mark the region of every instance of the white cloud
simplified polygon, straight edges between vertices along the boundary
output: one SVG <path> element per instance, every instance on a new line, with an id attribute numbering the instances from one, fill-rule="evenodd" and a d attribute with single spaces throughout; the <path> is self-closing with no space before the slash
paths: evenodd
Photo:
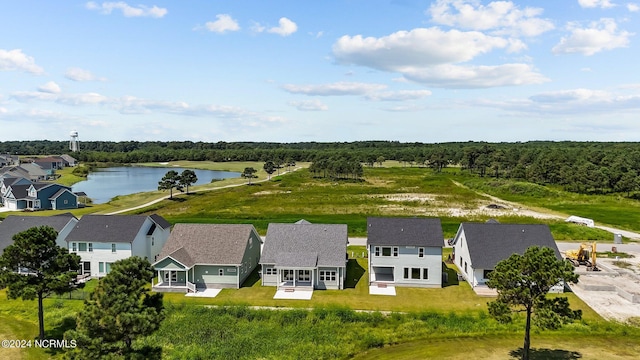
<path id="1" fill-rule="evenodd" d="M 397 32 L 380 38 L 356 36 L 343 36 L 333 46 L 333 53 L 338 63 L 359 65 L 379 70 L 399 73 L 409 80 L 432 86 L 451 88 L 481 88 L 543 83 L 548 80 L 529 65 L 520 63 L 488 66 L 468 65 L 463 66 L 454 64 L 468 62 L 481 55 L 486 54 L 496 49 L 510 51 L 522 49 L 525 45 L 518 40 L 491 36 L 475 31 L 464 32 L 456 30 L 444 31 L 436 27 Z"/>
<path id="2" fill-rule="evenodd" d="M 56 94 L 61 92 L 61 90 L 60 86 L 56 83 L 52 81 L 51 81 L 44 84 L 37 88 L 41 92 Z"/>
<path id="3" fill-rule="evenodd" d="M 329 109 L 327 105 L 318 100 L 306 100 L 302 101 L 291 101 L 287 104 L 294 107 L 301 111 L 325 111 Z"/>
<path id="4" fill-rule="evenodd" d="M 485 54 L 497 48 L 507 48 L 510 44 L 508 40 L 498 37 L 488 36 L 476 31 L 464 32 L 456 30 L 444 31 L 435 27 L 430 28 L 419 28 L 408 31 L 400 31 L 381 38 L 343 35 L 333 46 L 333 53 L 337 61 L 344 64 L 355 64 L 381 70 L 402 72 L 410 69 L 430 66 L 447 63 L 466 62 L 481 54 Z"/>
<path id="5" fill-rule="evenodd" d="M 131 6 L 124 2 L 104 2 L 101 4 L 92 1 L 86 3 L 86 8 L 90 10 L 95 10 L 100 11 L 105 14 L 110 14 L 115 10 L 120 10 L 125 17 L 145 17 L 162 18 L 169 12 L 166 8 L 161 8 L 154 5 L 150 7 L 143 5 L 138 5 L 138 7 Z"/>
<path id="6" fill-rule="evenodd" d="M 582 28 L 576 23 L 569 23 L 566 28 L 571 34 L 567 37 L 562 37 L 560 41 L 552 50 L 554 54 L 566 54 L 577 53 L 590 56 L 602 51 L 628 46 L 630 37 L 635 34 L 625 31 L 618 31 L 616 22 L 612 19 L 604 18 L 596 22 L 592 22 L 588 28 Z"/>
<path id="7" fill-rule="evenodd" d="M 626 6 L 628 11 L 632 12 L 636 12 L 640 11 L 640 5 L 639 5 L 635 3 L 628 3 Z"/>
<path id="8" fill-rule="evenodd" d="M 554 28 L 554 24 L 549 20 L 538 17 L 543 13 L 543 9 L 528 7 L 522 9 L 510 1 L 494 1 L 485 6 L 476 0 L 439 0 L 430 6 L 428 12 L 431 16 L 434 23 L 460 28 L 485 31 L 490 30 L 497 34 L 510 34 L 514 36 L 526 36 L 530 37 L 539 35 Z"/>
<path id="9" fill-rule="evenodd" d="M 6 71 L 19 70 L 28 72 L 34 74 L 39 75 L 44 73 L 43 68 L 35 64 L 34 58 L 23 53 L 21 49 L 17 49 L 9 50 L 0 49 L 0 71 Z"/>
<path id="10" fill-rule="evenodd" d="M 314 96 L 329 96 L 352 95 L 363 95 L 367 93 L 384 89 L 387 85 L 366 83 L 342 82 L 317 85 L 300 85 L 286 84 L 281 86 L 281 88 L 290 93 Z"/>
<path id="11" fill-rule="evenodd" d="M 86 81 L 106 81 L 105 78 L 98 77 L 89 71 L 79 68 L 69 68 L 65 73 L 65 77 L 70 80 L 79 82 Z"/>
<path id="12" fill-rule="evenodd" d="M 423 98 L 430 96 L 433 92 L 426 90 L 402 90 L 398 91 L 379 92 L 368 94 L 364 97 L 369 100 L 376 101 L 400 101 L 415 100 Z"/>
<path id="13" fill-rule="evenodd" d="M 529 84 L 541 84 L 550 80 L 537 72 L 529 64 L 504 64 L 496 66 L 470 66 L 440 65 L 434 67 L 405 72 L 403 75 L 410 80 L 430 86 L 445 88 L 485 88 L 507 86 L 513 86 Z"/>
<path id="14" fill-rule="evenodd" d="M 105 96 L 95 93 L 64 94 L 38 91 L 39 92 L 28 91 L 14 92 L 11 97 L 20 102 L 39 101 L 49 101 L 67 105 L 77 106 L 80 105 L 105 104 L 109 103 L 109 99 Z"/>
<path id="15" fill-rule="evenodd" d="M 283 36 L 289 36 L 297 31 L 297 24 L 286 17 L 279 18 L 279 26 L 269 28 L 266 32 L 277 34 Z"/>
<path id="16" fill-rule="evenodd" d="M 607 116 L 607 121 L 611 121 L 612 115 L 640 111 L 640 93 L 636 91 L 631 93 L 596 90 L 580 88 L 578 89 L 562 90 L 537 94 L 526 99 L 518 99 L 502 102 L 485 101 L 476 103 L 475 105 L 497 109 L 497 108 L 519 114 L 535 114 L 540 116 L 557 115 L 586 115 L 603 114 Z"/>
<path id="17" fill-rule="evenodd" d="M 578 0 L 579 5 L 584 8 L 611 8 L 615 6 L 610 0 Z"/>
<path id="18" fill-rule="evenodd" d="M 212 32 L 220 33 L 224 33 L 230 31 L 237 31 L 241 29 L 237 21 L 233 19 L 230 15 L 226 14 L 218 14 L 216 16 L 217 20 L 208 22 L 205 25 L 206 29 Z"/>

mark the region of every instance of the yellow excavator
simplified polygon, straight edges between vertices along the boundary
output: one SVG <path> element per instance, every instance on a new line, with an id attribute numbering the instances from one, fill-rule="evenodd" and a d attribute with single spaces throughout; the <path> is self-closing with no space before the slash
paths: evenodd
<path id="1" fill-rule="evenodd" d="M 581 243 L 577 250 L 567 250 L 565 253 L 565 258 L 571 262 L 575 267 L 582 265 L 587 267 L 587 271 L 600 271 L 596 265 L 596 241 L 591 243 Z"/>

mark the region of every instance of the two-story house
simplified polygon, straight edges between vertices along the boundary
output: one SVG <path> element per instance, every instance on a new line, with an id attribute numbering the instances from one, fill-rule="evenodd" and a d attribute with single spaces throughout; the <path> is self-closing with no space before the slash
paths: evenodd
<path id="1" fill-rule="evenodd" d="M 367 221 L 367 241 L 369 280 L 370 285 L 421 287 L 442 287 L 442 251 L 444 240 L 440 219 L 434 218 L 403 218 L 369 217 Z"/>
<path id="2" fill-rule="evenodd" d="M 113 262 L 133 256 L 138 256 L 148 260 L 152 263 L 157 259 L 170 234 L 170 224 L 162 217 L 154 214 L 150 216 L 138 215 L 86 215 L 81 218 L 68 235 L 66 239 L 69 251 L 78 254 L 81 258 L 81 276 L 101 277 L 109 273 Z"/>

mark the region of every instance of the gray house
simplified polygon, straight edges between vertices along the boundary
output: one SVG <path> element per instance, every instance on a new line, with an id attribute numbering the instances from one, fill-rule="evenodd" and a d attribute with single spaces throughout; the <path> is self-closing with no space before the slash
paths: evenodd
<path id="1" fill-rule="evenodd" d="M 17 216 L 11 215 L 6 217 L 0 224 L 0 253 L 8 246 L 13 243 L 12 237 L 16 234 L 34 227 L 45 226 L 49 226 L 53 228 L 58 232 L 58 236 L 56 240 L 56 244 L 61 247 L 67 248 L 66 238 L 79 219 L 69 213 L 52 216 Z"/>
<path id="2" fill-rule="evenodd" d="M 348 238 L 347 233 L 347 225 L 341 224 L 314 224 L 302 222 L 294 224 L 269 224 L 260 263 L 262 267 L 262 285 L 288 289 L 302 288 L 307 289 L 343 289 L 346 272 L 347 255 L 346 250 Z"/>
<path id="3" fill-rule="evenodd" d="M 453 248 L 453 260 L 465 280 L 474 288 L 478 286 L 485 286 L 488 275 L 495 267 L 498 262 L 509 257 L 513 254 L 524 254 L 525 250 L 531 246 L 548 247 L 554 250 L 558 259 L 562 258 L 547 224 L 502 224 L 495 222 L 490 223 L 462 223 L 459 228 L 455 237 L 452 242 Z"/>
<path id="4" fill-rule="evenodd" d="M 252 225 L 236 224 L 176 224 L 171 233 L 157 260 L 153 265 L 158 274 L 157 280 L 153 283 L 153 291 L 159 291 L 194 292 L 198 289 L 215 288 L 239 288 L 257 266 L 260 258 L 260 248 L 262 240 Z"/>
<path id="5" fill-rule="evenodd" d="M 442 248 L 444 244 L 443 234 L 440 220 L 436 218 L 388 218 L 370 217 L 367 221 L 367 242 L 369 277 L 369 283 L 378 285 L 382 284 L 389 285 L 413 287 L 442 287 Z"/>

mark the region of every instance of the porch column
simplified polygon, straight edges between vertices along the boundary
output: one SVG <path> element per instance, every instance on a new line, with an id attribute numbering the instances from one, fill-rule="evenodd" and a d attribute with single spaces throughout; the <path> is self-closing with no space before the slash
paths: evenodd
<path id="1" fill-rule="evenodd" d="M 311 271 L 310 269 L 311 275 L 311 284 L 312 288 L 315 288 L 315 274 L 314 276 L 315 271 L 313 268 Z"/>
<path id="2" fill-rule="evenodd" d="M 172 285 L 172 271 L 169 271 L 169 276 L 170 274 L 169 279 L 169 287 L 173 286 Z"/>
<path id="3" fill-rule="evenodd" d="M 295 288 L 296 284 L 296 280 L 298 275 L 299 270 L 293 270 L 294 275 L 293 278 L 293 285 Z"/>

